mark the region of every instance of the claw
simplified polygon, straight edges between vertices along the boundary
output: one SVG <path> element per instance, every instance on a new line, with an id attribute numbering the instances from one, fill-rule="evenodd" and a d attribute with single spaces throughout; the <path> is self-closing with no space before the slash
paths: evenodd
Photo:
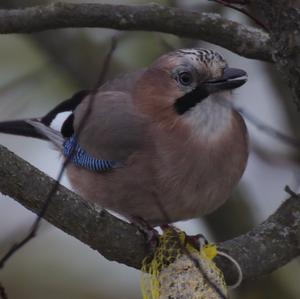
<path id="1" fill-rule="evenodd" d="M 131 216 L 130 219 L 133 225 L 134 225 L 145 235 L 147 243 L 149 244 L 151 248 L 155 248 L 158 245 L 159 241 L 159 234 L 157 230 L 146 221 L 142 218 L 137 216 Z"/>

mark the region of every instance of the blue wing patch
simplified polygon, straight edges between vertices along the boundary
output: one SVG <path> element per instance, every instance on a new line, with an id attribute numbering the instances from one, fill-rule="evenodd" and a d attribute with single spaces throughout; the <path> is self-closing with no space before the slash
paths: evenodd
<path id="1" fill-rule="evenodd" d="M 101 172 L 111 170 L 119 167 L 122 165 L 117 161 L 97 159 L 88 154 L 85 150 L 81 149 L 74 136 L 74 135 L 66 139 L 63 145 L 63 153 L 66 158 L 70 157 L 70 160 L 76 165 L 87 169 L 93 171 Z"/>

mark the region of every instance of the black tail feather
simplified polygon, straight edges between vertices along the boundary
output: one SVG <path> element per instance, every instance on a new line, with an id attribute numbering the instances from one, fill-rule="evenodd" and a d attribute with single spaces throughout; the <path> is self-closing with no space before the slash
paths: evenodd
<path id="1" fill-rule="evenodd" d="M 24 120 L 19 120 L 15 121 L 12 121 L 0 122 L 0 133 L 10 134 L 15 135 L 30 137 L 46 140 L 48 140 L 46 136 L 44 136 L 39 132 L 36 129 L 36 128 L 31 125 Z"/>

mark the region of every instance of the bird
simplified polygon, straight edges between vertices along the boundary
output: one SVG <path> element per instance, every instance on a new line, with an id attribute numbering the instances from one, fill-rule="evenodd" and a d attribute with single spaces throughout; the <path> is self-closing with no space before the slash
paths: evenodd
<path id="1" fill-rule="evenodd" d="M 210 213 L 222 205 L 231 195 L 246 168 L 248 156 L 248 137 L 246 125 L 241 115 L 232 108 L 233 91 L 247 82 L 247 74 L 245 70 L 229 67 L 224 57 L 216 50 L 200 48 L 183 48 L 164 54 L 156 59 L 149 67 L 116 77 L 93 90 L 84 90 L 76 93 L 69 99 L 61 103 L 44 116 L 35 118 L 0 122 L 0 132 L 10 134 L 26 136 L 50 141 L 61 154 L 63 161 L 68 160 L 66 164 L 66 173 L 74 190 L 86 200 L 131 219 L 139 218 L 154 226 L 200 217 Z"/>

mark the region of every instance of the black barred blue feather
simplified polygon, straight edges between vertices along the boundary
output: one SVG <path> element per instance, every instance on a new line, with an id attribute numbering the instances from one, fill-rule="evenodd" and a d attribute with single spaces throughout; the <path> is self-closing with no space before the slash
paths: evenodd
<path id="1" fill-rule="evenodd" d="M 77 142 L 75 137 L 71 136 L 65 140 L 63 147 L 63 151 L 64 155 L 68 158 L 69 157 L 72 162 L 76 165 L 87 169 L 92 171 L 101 172 L 111 170 L 115 168 L 120 167 L 120 163 L 116 161 L 108 160 L 97 159 L 93 157 L 80 147 L 80 146 Z"/>

